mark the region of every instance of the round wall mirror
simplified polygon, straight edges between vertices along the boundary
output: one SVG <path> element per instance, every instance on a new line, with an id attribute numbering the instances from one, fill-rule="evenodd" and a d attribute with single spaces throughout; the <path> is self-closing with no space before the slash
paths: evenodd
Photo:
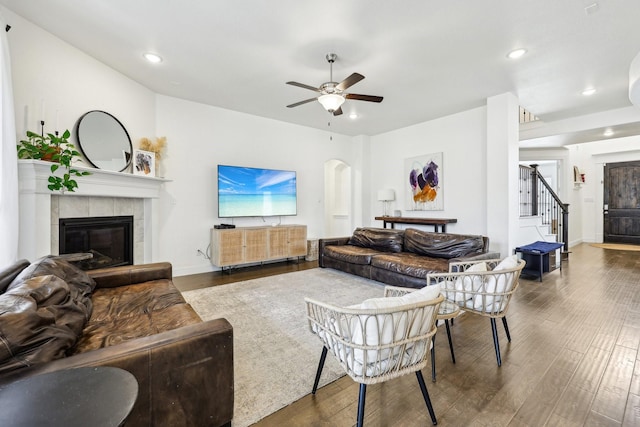
<path id="1" fill-rule="evenodd" d="M 129 136 L 126 130 L 119 120 L 110 114 L 103 111 L 94 110 L 86 113 L 79 119 L 76 130 L 79 147 L 86 159 L 94 166 L 100 169 L 119 172 L 124 170 L 130 165 L 132 154 L 132 144 Z"/>

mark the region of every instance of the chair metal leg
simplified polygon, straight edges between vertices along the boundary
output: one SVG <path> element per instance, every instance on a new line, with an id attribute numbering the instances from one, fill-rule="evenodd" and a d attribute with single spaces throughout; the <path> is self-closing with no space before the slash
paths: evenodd
<path id="1" fill-rule="evenodd" d="M 509 342 L 511 342 L 511 338 L 510 333 L 508 326 L 506 317 L 502 317 L 502 321 L 505 331 L 507 337 Z"/>
<path id="2" fill-rule="evenodd" d="M 436 336 L 435 333 L 432 337 L 431 357 L 432 375 L 432 382 L 436 382 L 436 378 L 435 357 L 435 340 Z M 437 328 L 438 324 L 438 320 L 435 321 L 435 325 Z"/>
<path id="3" fill-rule="evenodd" d="M 363 422 L 365 406 L 366 384 L 360 384 L 359 399 L 358 404 L 357 423 L 357 427 L 361 427 L 363 426 Z"/>
<path id="4" fill-rule="evenodd" d="M 499 341 L 496 324 L 495 318 L 490 318 L 494 343 L 495 350 L 497 361 L 498 366 L 501 366 L 501 359 Z"/>
<path id="5" fill-rule="evenodd" d="M 445 319 L 445 323 L 448 339 L 452 361 L 454 364 L 456 363 L 455 358 L 454 352 L 451 335 L 449 323 L 449 319 Z"/>
<path id="6" fill-rule="evenodd" d="M 312 395 L 316 393 L 320 378 L 328 351 L 327 347 L 323 347 L 323 348 L 316 375 L 312 391 Z"/>
<path id="7" fill-rule="evenodd" d="M 423 376 L 421 371 L 417 370 L 416 374 L 420 388 L 432 421 L 433 425 L 437 425 L 437 421 L 426 386 Z"/>

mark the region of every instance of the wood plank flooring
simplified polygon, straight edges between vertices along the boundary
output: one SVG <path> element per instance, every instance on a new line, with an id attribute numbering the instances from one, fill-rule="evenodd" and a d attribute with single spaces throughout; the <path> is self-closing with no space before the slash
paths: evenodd
<path id="1" fill-rule="evenodd" d="M 275 275 L 318 267 L 318 261 L 305 261 L 293 261 L 270 263 L 257 266 L 242 267 L 229 270 L 225 269 L 224 273 L 218 272 L 206 273 L 184 276 L 174 277 L 173 281 L 176 287 L 181 291 L 185 291 L 220 285 Z"/>
<path id="2" fill-rule="evenodd" d="M 443 334 L 436 342 L 437 382 L 431 382 L 430 365 L 423 372 L 440 426 L 640 426 L 640 291 L 640 253 L 631 251 L 609 250 L 582 244 L 572 248 L 570 260 L 564 263 L 562 273 L 558 270 L 545 275 L 542 281 L 522 279 L 509 310 L 508 319 L 512 340 L 509 344 L 499 321 L 498 326 L 503 364 L 497 367 L 488 318 L 466 313 L 457 319 L 452 329 L 457 364 L 451 362 L 447 341 Z M 258 422 L 255 427 L 286 426 L 354 426 L 357 411 L 358 385 L 347 376 L 319 389 L 315 396 L 309 395 Z M 365 421 L 366 426 L 423 426 L 431 423 L 414 374 L 380 384 L 367 386 Z M 250 271 L 222 276 L 218 273 L 176 279 L 176 285 L 190 287 L 213 286 L 224 280 L 246 280 L 249 275 L 269 274 L 280 269 L 288 270 L 315 267 L 313 263 L 289 264 Z M 315 372 L 304 373 L 312 377 Z"/>

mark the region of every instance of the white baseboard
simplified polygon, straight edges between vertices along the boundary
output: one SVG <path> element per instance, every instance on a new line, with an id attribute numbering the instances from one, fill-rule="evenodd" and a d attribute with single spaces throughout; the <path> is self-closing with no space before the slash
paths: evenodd
<path id="1" fill-rule="evenodd" d="M 173 268 L 173 276 L 176 277 L 188 275 L 206 273 L 220 270 L 219 268 L 209 264 L 210 265 L 201 265 L 185 267 Z"/>

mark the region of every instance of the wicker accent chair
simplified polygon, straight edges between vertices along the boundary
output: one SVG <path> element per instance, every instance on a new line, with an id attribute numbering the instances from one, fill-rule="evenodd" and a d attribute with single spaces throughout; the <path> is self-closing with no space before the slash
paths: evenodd
<path id="1" fill-rule="evenodd" d="M 496 318 L 501 318 L 508 341 L 512 342 L 506 317 L 507 310 L 511 299 L 519 284 L 519 276 L 526 263 L 524 260 L 518 260 L 516 255 L 501 259 L 465 262 L 451 262 L 449 273 L 436 273 L 427 275 L 427 282 L 431 285 L 439 284 L 446 299 L 455 302 L 466 312 L 473 313 L 490 318 L 495 351 L 498 367 L 502 363 L 496 322 Z"/>
<path id="2" fill-rule="evenodd" d="M 433 424 L 438 424 L 421 371 L 426 366 L 432 342 L 432 337 L 436 332 L 435 323 L 439 305 L 444 299 L 438 287 L 430 286 L 403 296 L 368 299 L 358 306 L 340 307 L 305 298 L 308 320 L 311 331 L 322 341 L 323 347 L 312 391 L 316 393 L 326 356 L 329 351 L 335 356 L 342 367 L 351 378 L 360 384 L 357 419 L 357 426 L 363 426 L 366 389 L 366 385 L 383 382 L 415 371 L 420 388 Z"/>
<path id="3" fill-rule="evenodd" d="M 394 297 L 406 295 L 407 293 L 416 291 L 416 288 L 410 288 L 390 286 L 386 286 L 384 292 L 384 297 Z M 432 381 L 436 382 L 435 341 L 436 335 L 432 336 L 431 354 L 432 376 Z M 455 357 L 450 329 L 449 318 L 444 318 L 445 322 L 448 340 L 452 361 L 455 365 Z M 445 301 L 438 307 L 441 309 L 447 305 L 445 304 L 453 304 L 449 301 Z M 455 316 L 459 315 L 461 311 L 457 310 Z M 435 325 L 438 326 L 438 319 L 436 319 Z M 453 322 L 453 318 L 451 318 L 451 322 Z M 439 311 L 438 314 L 442 314 Z"/>

